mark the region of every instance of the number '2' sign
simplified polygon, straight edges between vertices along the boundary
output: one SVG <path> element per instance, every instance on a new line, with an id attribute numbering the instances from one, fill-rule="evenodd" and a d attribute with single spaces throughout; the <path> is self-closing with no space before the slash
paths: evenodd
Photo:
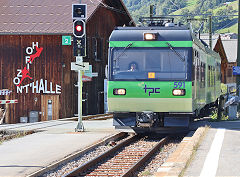
<path id="1" fill-rule="evenodd" d="M 62 36 L 62 45 L 71 45 L 71 36 Z"/>
<path id="2" fill-rule="evenodd" d="M 180 89 L 181 88 L 185 88 L 185 82 L 174 82 L 174 88 L 179 88 Z"/>

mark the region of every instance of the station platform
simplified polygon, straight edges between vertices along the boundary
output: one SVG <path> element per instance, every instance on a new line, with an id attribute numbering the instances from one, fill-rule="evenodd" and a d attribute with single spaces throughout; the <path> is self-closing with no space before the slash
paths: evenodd
<path id="1" fill-rule="evenodd" d="M 34 130 L 39 132 L 33 134 L 3 142 L 0 146 L 0 176 L 26 176 L 39 170 L 51 164 L 91 145 L 105 138 L 117 133 L 112 125 L 112 119 L 106 119 L 108 120 L 86 121 L 82 121 L 85 128 L 85 132 L 74 132 L 77 125 L 77 121 L 51 121 L 34 123 L 22 124 L 16 124 L 0 125 L 0 130 Z"/>
<path id="2" fill-rule="evenodd" d="M 221 122 L 210 122 L 206 123 L 210 126 L 210 128 L 200 144 L 193 159 L 188 167 L 185 172 L 183 176 L 188 177 L 212 177 L 219 176 L 224 177 L 222 176 L 240 177 L 240 170 L 239 166 L 240 162 L 240 121 L 223 121 Z"/>

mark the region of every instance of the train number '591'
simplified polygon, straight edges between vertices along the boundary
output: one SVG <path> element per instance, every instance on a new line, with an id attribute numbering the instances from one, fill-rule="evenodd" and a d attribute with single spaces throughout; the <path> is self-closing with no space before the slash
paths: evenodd
<path id="1" fill-rule="evenodd" d="M 181 88 L 185 88 L 185 82 L 174 82 L 174 88 L 179 88 L 180 89 Z"/>

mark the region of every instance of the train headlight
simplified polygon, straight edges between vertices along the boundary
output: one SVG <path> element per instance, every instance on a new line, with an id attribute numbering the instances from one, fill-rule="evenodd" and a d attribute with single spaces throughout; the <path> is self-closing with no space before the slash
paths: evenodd
<path id="1" fill-rule="evenodd" d="M 148 41 L 157 40 L 157 33 L 144 33 L 144 40 Z"/>
<path id="2" fill-rule="evenodd" d="M 175 96 L 184 96 L 186 92 L 185 89 L 173 89 L 172 94 Z"/>
<path id="3" fill-rule="evenodd" d="M 126 95 L 126 89 L 114 89 L 113 92 L 114 95 Z"/>

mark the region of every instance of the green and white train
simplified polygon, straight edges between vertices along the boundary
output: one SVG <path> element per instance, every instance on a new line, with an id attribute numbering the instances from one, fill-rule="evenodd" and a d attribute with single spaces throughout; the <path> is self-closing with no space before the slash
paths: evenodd
<path id="1" fill-rule="evenodd" d="M 109 42 L 108 84 L 108 111 L 114 114 L 113 125 L 119 129 L 132 129 L 138 132 L 153 131 L 161 131 L 163 128 L 188 127 L 191 119 L 199 114 L 205 108 L 214 105 L 217 101 L 221 94 L 220 68 L 221 60 L 218 54 L 210 49 L 200 40 L 195 35 L 188 27 L 171 24 L 167 24 L 164 26 L 138 27 L 118 27 L 112 32 Z"/>

